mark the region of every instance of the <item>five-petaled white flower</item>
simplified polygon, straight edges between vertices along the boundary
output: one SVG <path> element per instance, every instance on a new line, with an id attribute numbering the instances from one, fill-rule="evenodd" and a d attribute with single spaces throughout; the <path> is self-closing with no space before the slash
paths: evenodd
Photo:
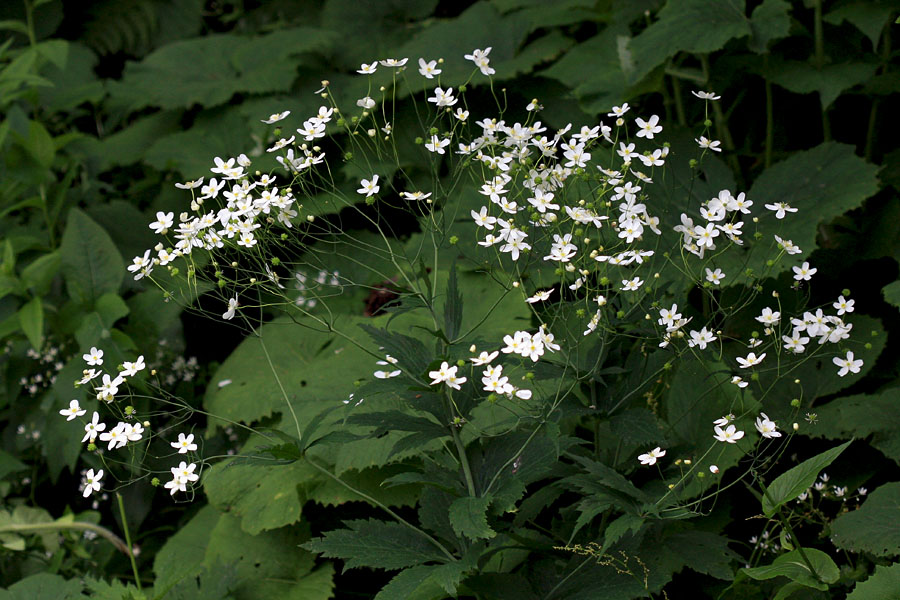
<path id="1" fill-rule="evenodd" d="M 659 447 L 655 448 L 647 453 L 639 455 L 638 459 L 642 465 L 654 465 L 658 459 L 663 457 L 667 452 Z"/>
<path id="2" fill-rule="evenodd" d="M 788 204 L 784 202 L 778 202 L 771 204 L 766 204 L 764 208 L 774 211 L 777 219 L 784 219 L 786 212 L 790 212 L 794 213 L 798 211 L 798 209 L 792 207 Z"/>
<path id="3" fill-rule="evenodd" d="M 91 366 L 96 366 L 104 364 L 102 358 L 105 353 L 101 350 L 97 349 L 96 347 L 92 347 L 88 353 L 83 355 L 83 359 Z"/>
<path id="4" fill-rule="evenodd" d="M 429 151 L 440 154 L 445 154 L 445 148 L 451 143 L 449 139 L 441 139 L 436 135 L 432 135 L 430 142 L 424 144 Z"/>
<path id="5" fill-rule="evenodd" d="M 145 367 L 144 359 L 143 355 L 140 355 L 137 360 L 133 362 L 125 361 L 123 364 L 123 369 L 121 372 L 121 376 L 133 376 L 139 371 L 143 370 Z"/>
<path id="6" fill-rule="evenodd" d="M 482 74 L 489 76 L 494 74 L 495 70 L 489 66 L 489 62 L 488 55 L 492 48 L 488 47 L 483 50 L 479 49 L 473 50 L 472 54 L 463 55 L 465 59 L 473 61 L 479 68 Z"/>
<path id="7" fill-rule="evenodd" d="M 630 280 L 622 280 L 623 287 L 621 289 L 624 291 L 634 291 L 638 289 L 644 282 L 638 276 Z"/>
<path id="8" fill-rule="evenodd" d="M 713 92 L 697 91 L 692 91 L 692 94 L 701 99 L 714 101 L 720 99 L 720 96 L 715 95 Z"/>
<path id="9" fill-rule="evenodd" d="M 765 413 L 760 413 L 760 416 L 756 418 L 756 427 L 758 431 L 763 437 L 768 439 L 781 437 L 781 433 L 777 431 L 776 423 L 770 420 Z"/>
<path id="10" fill-rule="evenodd" d="M 363 74 L 370 74 L 374 73 L 377 69 L 378 64 L 377 61 L 374 61 L 370 64 L 362 63 L 360 69 L 357 70 L 358 73 Z"/>
<path id="11" fill-rule="evenodd" d="M 741 368 L 749 368 L 758 364 L 762 362 L 766 355 L 766 353 L 762 353 L 758 358 L 754 353 L 750 352 L 746 358 L 738 357 L 736 358 L 737 362 L 741 365 Z"/>
<path id="12" fill-rule="evenodd" d="M 376 102 L 370 97 L 366 96 L 356 101 L 356 105 L 367 110 L 376 107 Z"/>
<path id="13" fill-rule="evenodd" d="M 93 444 L 98 434 L 104 431 L 106 427 L 106 423 L 99 422 L 99 413 L 95 411 L 91 421 L 85 425 L 85 434 L 82 440 L 82 444 L 87 441 Z"/>
<path id="14" fill-rule="evenodd" d="M 799 267 L 793 266 L 794 275 L 794 279 L 798 281 L 809 281 L 813 275 L 817 272 L 817 268 L 811 268 L 809 262 L 805 262 Z"/>
<path id="15" fill-rule="evenodd" d="M 419 73 L 428 79 L 433 79 L 435 75 L 439 75 L 443 70 L 436 68 L 438 60 L 432 60 L 427 62 L 422 58 L 418 58 L 419 68 Z"/>
<path id="16" fill-rule="evenodd" d="M 725 275 L 720 268 L 716 268 L 714 272 L 708 268 L 706 268 L 706 280 L 714 285 L 719 285 L 725 277 Z"/>
<path id="17" fill-rule="evenodd" d="M 279 113 L 275 113 L 269 116 L 269 118 L 265 120 L 260 121 L 266 124 L 273 124 L 284 119 L 290 115 L 291 111 L 287 110 Z"/>
<path id="18" fill-rule="evenodd" d="M 640 118 L 636 118 L 635 121 L 639 128 L 638 132 L 636 134 L 637 137 L 644 137 L 648 139 L 653 139 L 655 134 L 662 132 L 662 126 L 658 125 L 659 119 L 659 115 L 652 115 L 647 122 Z"/>
<path id="19" fill-rule="evenodd" d="M 372 176 L 371 180 L 363 179 L 360 182 L 361 187 L 356 192 L 360 194 L 369 197 L 379 192 L 380 186 L 378 185 L 379 175 L 376 174 Z"/>
<path id="20" fill-rule="evenodd" d="M 731 424 L 724 429 L 717 425 L 714 428 L 715 433 L 714 438 L 719 441 L 733 444 L 735 443 L 744 436 L 744 431 L 736 430 L 735 425 Z"/>
<path id="21" fill-rule="evenodd" d="M 86 498 L 96 491 L 100 490 L 102 486 L 102 479 L 105 472 L 101 469 L 95 473 L 93 469 L 89 469 L 85 475 L 83 497 Z"/>
<path id="22" fill-rule="evenodd" d="M 174 213 L 170 212 L 166 213 L 162 211 L 158 211 L 156 214 L 156 221 L 152 222 L 149 226 L 155 233 L 164 235 L 174 222 Z"/>
<path id="23" fill-rule="evenodd" d="M 81 409 L 78 399 L 74 399 L 70 401 L 68 408 L 63 409 L 59 411 L 59 415 L 60 414 L 67 417 L 66 421 L 71 421 L 77 417 L 85 414 L 87 410 Z"/>
<path id="24" fill-rule="evenodd" d="M 847 351 L 846 356 L 842 358 L 840 357 L 833 357 L 833 363 L 840 368 L 838 374 L 840 377 L 844 377 L 848 372 L 859 373 L 864 363 L 862 359 L 858 359 L 854 360 L 854 353 L 851 351 Z"/>
<path id="25" fill-rule="evenodd" d="M 706 149 L 717 152 L 722 152 L 720 147 L 721 142 L 716 140 L 710 140 L 703 136 L 699 137 L 701 138 L 695 140 L 701 148 Z"/>
<path id="26" fill-rule="evenodd" d="M 429 372 L 429 376 L 432 380 L 429 385 L 435 385 L 442 382 L 447 384 L 451 388 L 459 390 L 460 388 L 460 384 L 466 382 L 468 378 L 462 377 L 462 378 L 455 376 L 458 368 L 455 364 L 452 368 L 445 360 L 438 370 Z"/>
<path id="27" fill-rule="evenodd" d="M 186 435 L 183 433 L 178 433 L 178 441 L 169 443 L 173 448 L 177 449 L 179 454 L 185 454 L 191 451 L 197 451 L 197 445 L 193 442 L 194 436 L 193 434 Z"/>

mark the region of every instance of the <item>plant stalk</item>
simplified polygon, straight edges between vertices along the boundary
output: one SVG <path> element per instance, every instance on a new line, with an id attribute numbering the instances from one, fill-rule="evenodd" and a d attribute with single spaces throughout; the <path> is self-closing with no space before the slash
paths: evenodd
<path id="1" fill-rule="evenodd" d="M 469 495 L 476 498 L 476 489 L 464 446 L 458 432 L 456 426 L 452 425 L 450 427 L 453 439 L 456 445 L 466 482 Z"/>
<path id="2" fill-rule="evenodd" d="M 141 590 L 141 585 L 140 578 L 134 554 L 132 548 L 133 548 L 130 536 L 124 504 L 121 494 L 116 493 L 117 501 L 119 509 L 126 542 L 128 549 L 128 554 L 132 569 L 136 585 L 139 591 Z"/>

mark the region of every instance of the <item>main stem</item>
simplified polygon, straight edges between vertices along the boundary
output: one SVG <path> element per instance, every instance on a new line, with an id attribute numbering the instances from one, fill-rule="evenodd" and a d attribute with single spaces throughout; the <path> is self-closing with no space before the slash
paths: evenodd
<path id="1" fill-rule="evenodd" d="M 132 568 L 135 581 L 138 590 L 141 590 L 141 585 L 140 578 L 134 554 L 132 548 L 133 548 L 130 536 L 124 504 L 121 494 L 116 493 L 117 500 L 119 508 L 126 542 L 128 549 L 128 554 Z"/>
<path id="2" fill-rule="evenodd" d="M 455 425 L 450 425 L 452 436 L 456 445 L 465 478 L 469 495 L 475 498 L 476 494 L 476 489 L 464 446 Z"/>

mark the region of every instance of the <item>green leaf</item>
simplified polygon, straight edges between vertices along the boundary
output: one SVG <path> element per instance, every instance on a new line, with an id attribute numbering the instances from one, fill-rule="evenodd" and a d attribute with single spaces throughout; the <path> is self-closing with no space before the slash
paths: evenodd
<path id="1" fill-rule="evenodd" d="M 88 217 L 83 211 L 74 208 L 69 211 L 67 223 L 60 247 L 64 275 L 69 293 L 72 298 L 83 305 L 91 306 L 104 294 L 118 291 L 126 272 L 124 262 L 116 247 L 105 230 Z"/>
<path id="2" fill-rule="evenodd" d="M 445 330 L 444 333 L 447 338 L 452 341 L 458 336 L 462 322 L 463 308 L 463 298 L 458 285 L 456 262 L 450 267 L 444 307 Z"/>
<path id="3" fill-rule="evenodd" d="M 19 581 L 5 590 L 0 589 L 0 600 L 82 600 L 82 584 L 75 580 L 67 580 L 57 575 L 46 573 L 39 573 L 28 577 Z"/>
<path id="4" fill-rule="evenodd" d="M 896 281 L 882 288 L 882 294 L 886 302 L 890 303 L 896 307 L 900 308 L 900 281 Z"/>
<path id="5" fill-rule="evenodd" d="M 809 587 L 824 591 L 828 589 L 828 584 L 834 583 L 840 578 L 840 571 L 832 559 L 822 551 L 812 548 L 804 548 L 802 551 L 815 571 L 815 576 L 801 556 L 799 549 L 778 556 L 771 565 L 754 568 L 745 568 L 741 571 L 755 580 L 766 580 L 781 576 L 787 577 L 793 581 Z"/>
<path id="6" fill-rule="evenodd" d="M 763 513 L 768 517 L 772 517 L 782 505 L 794 499 L 813 485 L 820 471 L 832 463 L 853 441 L 849 441 L 807 460 L 792 468 L 776 478 L 768 487 L 765 492 L 762 501 Z"/>
<path id="7" fill-rule="evenodd" d="M 61 266 L 61 258 L 59 250 L 44 255 L 36 259 L 23 269 L 20 278 L 23 286 L 41 295 L 46 294 L 49 289 L 50 284 L 59 271 Z"/>
<path id="8" fill-rule="evenodd" d="M 446 592 L 434 577 L 439 569 L 454 566 L 453 565 L 445 565 L 416 566 L 406 569 L 395 575 L 387 585 L 375 596 L 375 600 L 392 600 L 402 598 L 406 600 L 433 600 L 446 597 Z"/>
<path id="9" fill-rule="evenodd" d="M 36 296 L 20 308 L 18 312 L 18 318 L 20 326 L 34 349 L 38 351 L 42 350 L 44 312 L 42 302 L 40 297 Z"/>
<path id="10" fill-rule="evenodd" d="M 846 600 L 895 600 L 897 596 L 897 590 L 900 590 L 900 563 L 895 563 L 889 566 L 878 565 L 872 575 L 864 581 L 858 582 L 848 595 Z"/>
<path id="11" fill-rule="evenodd" d="M 0 449 L 0 480 L 4 479 L 8 474 L 28 469 L 29 467 L 7 452 Z"/>
<path id="12" fill-rule="evenodd" d="M 121 82 L 110 86 L 113 100 L 134 110 L 149 106 L 158 106 L 166 109 L 188 107 L 198 103 L 208 108 L 224 104 L 235 94 L 241 92 L 265 93 L 289 90 L 296 76 L 297 62 L 289 58 L 300 53 L 327 49 L 335 38 L 331 32 L 309 27 L 295 27 L 260 36 L 248 37 L 231 34 L 216 34 L 168 44 L 151 53 L 141 63 L 127 63 Z M 159 81 L 165 81 L 167 85 L 159 85 Z"/>
<path id="13" fill-rule="evenodd" d="M 857 552 L 864 551 L 880 556 L 892 556 L 900 554 L 900 482 L 892 482 L 882 485 L 870 494 L 868 498 L 858 510 L 840 515 L 832 524 L 831 530 L 835 544 L 839 547 Z"/>
<path id="14" fill-rule="evenodd" d="M 327 532 L 323 537 L 314 539 L 302 545 L 303 548 L 330 558 L 339 558 L 345 561 L 346 568 L 368 567 L 391 570 L 409 567 L 431 561 L 446 561 L 448 557 L 422 535 L 414 531 L 405 525 L 374 520 L 356 520 L 343 523 L 348 528 Z"/>
<path id="15" fill-rule="evenodd" d="M 817 424 L 808 430 L 807 435 L 831 439 L 866 438 L 869 444 L 894 460 L 900 462 L 900 448 L 897 443 L 900 426 L 900 388 L 891 388 L 874 395 L 859 395 L 839 397 L 816 409 L 819 418 Z"/>
<path id="16" fill-rule="evenodd" d="M 153 565 L 153 570 L 156 576 L 156 590 L 163 590 L 168 588 L 184 578 L 195 574 L 200 570 L 213 527 L 218 523 L 220 514 L 213 506 L 207 505 L 202 508 L 188 521 L 169 537 L 157 553 Z"/>
<path id="17" fill-rule="evenodd" d="M 765 75 L 770 81 L 792 92 L 803 94 L 818 92 L 823 110 L 828 108 L 842 92 L 868 80 L 876 73 L 877 63 L 849 62 L 827 65 L 820 69 L 805 62 L 791 61 L 770 61 L 770 66 Z"/>
<path id="18" fill-rule="evenodd" d="M 871 40 L 874 51 L 878 49 L 881 33 L 884 28 L 890 21 L 891 13 L 897 9 L 896 4 L 889 1 L 860 1 L 844 4 L 826 14 L 822 19 L 826 22 L 837 25 L 846 20 L 851 23 Z"/>
<path id="19" fill-rule="evenodd" d="M 100 317 L 104 325 L 107 329 L 112 328 L 115 322 L 129 314 L 130 310 L 128 306 L 121 297 L 117 293 L 109 292 L 99 297 L 96 302 L 94 307 L 96 312 Z"/>
<path id="20" fill-rule="evenodd" d="M 791 5 L 784 0 L 765 0 L 762 4 L 755 8 L 751 16 L 750 25 L 752 32 L 748 45 L 751 50 L 760 54 L 768 52 L 768 45 L 774 40 L 781 39 L 788 36 L 791 22 L 790 17 Z"/>
<path id="21" fill-rule="evenodd" d="M 630 41 L 628 47 L 633 54 L 634 70 L 627 75 L 631 83 L 638 81 L 677 52 L 708 53 L 721 49 L 730 40 L 752 34 L 750 22 L 745 15 L 745 0 L 681 0 L 666 3 L 658 14 L 658 20 Z"/>
<path id="22" fill-rule="evenodd" d="M 749 267 L 756 273 L 775 276 L 807 257 L 816 247 L 816 238 L 819 226 L 856 207 L 878 191 L 877 167 L 857 156 L 853 146 L 827 142 L 810 150 L 797 153 L 766 170 L 756 179 L 747 196 L 754 201 L 754 207 L 784 201 L 798 209 L 797 213 L 788 215 L 779 221 L 771 210 L 759 214 L 759 229 L 792 241 L 803 250 L 803 254 L 779 261 L 770 269 L 765 262 L 770 255 L 766 252 L 733 251 L 722 255 L 720 265 L 724 271 L 738 273 Z M 775 248 L 775 240 L 770 236 L 762 242 Z"/>
<path id="23" fill-rule="evenodd" d="M 496 536 L 496 532 L 488 525 L 486 514 L 493 498 L 490 494 L 483 497 L 460 497 L 453 501 L 449 509 L 450 522 L 455 532 L 459 535 L 463 535 L 473 540 L 482 539 L 488 539 Z"/>

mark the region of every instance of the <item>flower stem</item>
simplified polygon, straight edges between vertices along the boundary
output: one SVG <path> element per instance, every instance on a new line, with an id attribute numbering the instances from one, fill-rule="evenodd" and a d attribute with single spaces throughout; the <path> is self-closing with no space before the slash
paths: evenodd
<path id="1" fill-rule="evenodd" d="M 126 542 L 128 550 L 128 554 L 137 588 L 141 591 L 141 585 L 140 578 L 134 554 L 132 549 L 133 547 L 131 541 L 124 504 L 121 494 L 116 493 L 117 501 L 119 509 Z"/>
<path id="2" fill-rule="evenodd" d="M 130 548 L 124 541 L 111 531 L 101 526 L 92 523 L 76 521 L 67 523 L 58 522 L 27 524 L 10 524 L 0 527 L 0 534 L 5 533 L 17 533 L 21 534 L 36 533 L 40 533 L 46 531 L 63 531 L 67 530 L 78 531 L 90 531 L 95 533 L 102 537 L 114 545 L 116 549 L 130 556 Z"/>

